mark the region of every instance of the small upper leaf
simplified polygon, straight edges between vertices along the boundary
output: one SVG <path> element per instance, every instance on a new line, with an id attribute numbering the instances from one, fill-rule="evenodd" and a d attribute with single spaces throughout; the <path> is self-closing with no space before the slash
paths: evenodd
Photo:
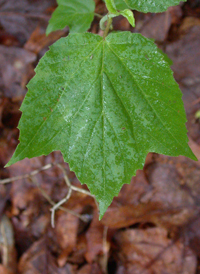
<path id="1" fill-rule="evenodd" d="M 105 0 L 107 8 L 109 12 L 109 14 L 105 16 L 101 19 L 100 26 L 102 26 L 102 22 L 104 22 L 106 18 L 111 17 L 115 17 L 121 15 L 125 17 L 134 28 L 135 26 L 135 19 L 133 13 L 130 9 L 126 9 L 118 11 L 116 6 L 114 0 Z M 122 4 L 121 7 L 123 6 Z"/>
<path id="2" fill-rule="evenodd" d="M 152 41 L 139 34 L 132 34 L 128 32 L 110 34 L 104 41 L 100 36 L 89 33 L 70 35 L 66 38 L 62 38 L 54 44 L 41 60 L 36 70 L 36 75 L 27 86 L 29 90 L 21 107 L 22 117 L 19 124 L 20 134 L 20 142 L 8 166 L 27 157 L 29 158 L 48 154 L 55 150 L 61 150 L 65 160 L 76 174 L 80 181 L 87 184 L 91 192 L 95 195 L 100 207 L 100 215 L 103 215 L 113 198 L 119 191 L 124 183 L 129 183 L 132 176 L 136 174 L 137 169 L 142 169 L 147 152 L 155 152 L 173 156 L 184 155 L 191 158 L 196 159 L 188 145 L 187 131 L 185 126 L 186 118 L 182 100 L 182 95 L 177 84 L 174 79 L 168 63 Z"/>
<path id="3" fill-rule="evenodd" d="M 67 26 L 69 26 L 71 33 L 75 32 L 79 33 L 87 31 L 90 27 L 92 20 L 93 22 L 94 14 L 95 4 L 93 0 L 89 0 L 85 1 L 81 0 L 57 0 L 58 4 L 58 6 L 54 12 L 49 22 L 46 33 L 47 35 L 53 31 L 59 30 L 64 28 Z"/>
<path id="4" fill-rule="evenodd" d="M 127 9 L 120 11 L 119 14 L 120 15 L 124 16 L 128 21 L 131 25 L 133 27 L 135 27 L 135 19 L 133 13 L 130 9 Z"/>
<path id="5" fill-rule="evenodd" d="M 177 5 L 182 1 L 178 0 L 114 0 L 116 5 L 117 9 L 122 9 L 127 8 L 127 6 L 132 9 L 135 10 L 146 13 L 148 12 L 152 12 L 156 13 L 158 12 L 162 12 L 166 11 L 168 7 Z M 186 0 L 181 0 L 184 1 L 188 1 Z"/>

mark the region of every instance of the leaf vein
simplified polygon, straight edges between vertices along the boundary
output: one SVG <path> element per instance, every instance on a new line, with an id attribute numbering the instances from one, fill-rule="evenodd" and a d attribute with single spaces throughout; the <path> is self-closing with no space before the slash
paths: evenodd
<path id="1" fill-rule="evenodd" d="M 34 135 L 27 146 L 22 150 L 18 156 L 18 157 L 23 153 L 25 149 L 27 149 L 33 141 L 43 126 L 47 121 L 52 114 L 54 110 L 55 110 L 59 103 L 58 101 L 57 101 L 53 109 L 52 109 L 53 111 L 45 118 L 47 119 L 43 121 L 36 132 L 35 133 Z M 71 76 L 69 80 L 69 81 L 73 79 L 76 73 L 80 68 L 91 56 L 96 50 L 103 41 L 101 40 L 98 44 L 94 49 L 94 50 L 91 51 L 85 59 L 84 62 L 80 62 L 80 63 L 77 69 Z M 60 101 L 62 97 L 65 91 L 65 90 L 64 88 L 60 96 Z M 68 84 L 69 87 L 69 83 L 67 83 L 66 85 L 65 83 L 65 89 Z"/>
<path id="2" fill-rule="evenodd" d="M 111 85 L 113 90 L 114 90 L 114 92 L 116 95 L 116 97 L 119 101 L 124 109 L 127 116 L 132 123 L 131 122 L 132 126 L 132 128 L 131 126 L 133 136 L 132 136 L 135 141 L 136 147 L 136 149 L 139 155 L 139 149 L 138 144 L 136 139 L 133 125 L 133 121 L 130 115 L 123 102 L 119 96 L 119 95 L 110 78 L 108 75 L 108 74 L 104 69 L 104 72 L 106 75 Z"/>
<path id="3" fill-rule="evenodd" d="M 140 90 L 141 90 L 141 92 L 143 96 L 146 100 L 149 105 L 157 117 L 160 121 L 163 126 L 178 144 L 183 148 L 184 148 L 183 146 L 178 140 L 170 131 L 166 126 L 160 117 L 157 112 L 148 99 L 146 95 L 143 91 L 142 88 L 141 88 L 136 80 L 136 79 L 128 67 L 124 64 L 122 60 L 114 50 L 108 45 L 108 46 L 114 54 L 121 62 L 122 64 L 132 77 L 135 81 L 135 82 Z"/>

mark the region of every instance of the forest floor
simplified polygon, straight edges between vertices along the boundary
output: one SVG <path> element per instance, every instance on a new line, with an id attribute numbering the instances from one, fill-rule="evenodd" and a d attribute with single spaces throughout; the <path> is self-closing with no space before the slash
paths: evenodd
<path id="1" fill-rule="evenodd" d="M 0 0 L 0 178 L 4 179 L 31 173 L 37 169 L 37 175 L 25 176 L 19 180 L 15 179 L 0 185 L 0 274 L 107 274 L 200 274 L 200 163 L 181 156 L 176 158 L 155 154 L 148 154 L 144 169 L 137 172 L 137 176 L 132 178 L 130 185 L 124 185 L 118 197 L 115 197 L 102 220 L 98 221 L 98 211 L 92 196 L 79 192 L 73 192 L 68 202 L 55 212 L 55 229 L 51 224 L 51 207 L 66 196 L 68 189 L 61 166 L 65 168 L 71 184 L 87 190 L 85 185 L 81 186 L 75 175 L 64 162 L 60 152 L 54 152 L 48 156 L 24 160 L 8 168 L 4 168 L 18 143 L 19 132 L 17 126 L 21 115 L 19 108 L 26 93 L 26 84 L 33 76 L 35 67 L 50 45 L 59 38 L 68 34 L 68 29 L 56 32 L 46 37 L 45 30 L 49 19 L 56 6 L 55 0 Z M 114 20 L 114 29 L 138 32 L 155 40 L 157 44 L 173 61 L 174 76 L 181 88 L 188 120 L 187 124 L 190 146 L 200 160 L 200 120 L 198 116 L 200 109 L 200 0 L 187 0 L 189 1 L 160 14 L 144 14 L 136 12 L 136 29 L 131 28 L 125 18 L 119 17 Z M 99 19 L 95 18 L 91 28 L 91 32 L 102 34 L 99 30 Z M 96 12 L 103 14 L 106 10 L 103 2 L 97 0 Z M 48 169 L 41 171 L 43 167 Z"/>

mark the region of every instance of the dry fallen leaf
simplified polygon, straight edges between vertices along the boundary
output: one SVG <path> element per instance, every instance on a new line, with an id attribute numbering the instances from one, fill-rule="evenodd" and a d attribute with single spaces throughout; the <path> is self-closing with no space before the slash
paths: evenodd
<path id="1" fill-rule="evenodd" d="M 71 214 L 60 211 L 57 214 L 55 230 L 55 235 L 56 241 L 59 246 L 61 250 L 60 254 L 57 261 L 59 266 L 62 267 L 66 264 L 69 254 L 72 252 L 76 245 L 77 238 L 77 234 L 79 222 L 79 219 Z"/>
<path id="2" fill-rule="evenodd" d="M 168 238 L 168 234 L 167 230 L 160 228 L 149 228 L 144 230 L 140 229 L 129 229 L 122 231 L 117 232 L 114 238 L 119 250 L 117 255 L 119 259 L 118 260 L 118 269 L 117 273 L 130 274 L 159 274 L 163 273 L 168 274 L 175 274 L 179 273 L 184 274 L 194 274 L 196 270 L 197 261 L 195 256 L 193 252 L 188 248 L 183 245 L 180 241 L 174 242 Z"/>
<path id="3" fill-rule="evenodd" d="M 45 237 L 35 242 L 23 255 L 20 259 L 19 264 L 19 273 L 22 274 L 47 274 L 45 273 L 52 274 L 63 274 L 67 273 L 71 274 L 75 274 L 75 270 L 76 266 L 71 266 L 70 264 L 66 264 L 63 268 L 59 268 L 56 264 L 56 260 L 51 253 L 51 249 L 49 245 L 48 246 L 49 242 L 47 237 Z"/>
<path id="4" fill-rule="evenodd" d="M 59 31 L 50 33 L 48 36 L 46 36 L 45 29 L 44 27 L 43 29 L 39 26 L 38 25 L 31 35 L 29 39 L 26 43 L 24 47 L 27 50 L 35 53 L 36 54 L 40 53 L 41 50 L 53 43 L 66 34 L 66 31 Z"/>
<path id="5" fill-rule="evenodd" d="M 15 274 L 15 272 L 11 272 L 4 266 L 0 264 L 0 274 Z"/>
<path id="6" fill-rule="evenodd" d="M 0 1 L 1 7 L 1 13 L 0 22 L 2 26 L 8 33 L 12 34 L 17 37 L 18 37 L 22 45 L 26 41 L 32 32 L 38 24 L 38 22 L 42 22 L 47 23 L 50 17 L 51 16 L 44 13 L 48 8 L 56 5 L 56 0 L 45 0 L 41 1 L 29 0 L 19 0 L 21 1 L 12 0 Z"/>
<path id="7" fill-rule="evenodd" d="M 29 79 L 34 75 L 32 63 L 36 60 L 37 56 L 33 53 L 27 51 L 21 48 L 15 47 L 6 47 L 0 45 L 0 84 L 1 92 L 3 92 L 4 96 L 9 97 L 15 97 L 25 95 L 26 91 L 25 87 Z"/>
<path id="8" fill-rule="evenodd" d="M 94 211 L 93 219 L 86 233 L 87 245 L 87 251 L 85 255 L 86 259 L 88 263 L 92 263 L 97 256 L 103 253 L 103 239 L 104 225 L 100 222 L 99 221 L 99 216 L 97 210 Z"/>
<path id="9" fill-rule="evenodd" d="M 141 34 L 148 38 L 154 39 L 157 42 L 164 42 L 167 37 L 169 30 L 171 26 L 172 18 L 170 13 L 169 10 L 163 13 L 153 14 L 152 13 L 151 19 L 147 21 L 143 28 L 140 29 Z"/>
<path id="10" fill-rule="evenodd" d="M 99 266 L 97 265 L 99 264 L 94 263 L 92 264 L 87 264 L 82 267 L 77 273 L 78 274 L 104 274 L 101 270 Z"/>
<path id="11" fill-rule="evenodd" d="M 114 198 L 113 204 L 109 207 L 102 220 L 103 224 L 111 228 L 120 228 L 129 226 L 135 223 L 144 222 L 150 222 L 165 227 L 170 230 L 176 227 L 184 226 L 189 220 L 197 214 L 199 210 L 198 205 L 198 193 L 200 193 L 200 186 L 197 179 L 195 184 L 189 185 L 189 178 L 196 178 L 196 173 L 200 175 L 200 169 L 198 169 L 196 163 L 193 161 L 186 159 L 184 164 L 180 162 L 182 158 L 176 158 L 160 156 L 158 157 L 156 162 L 148 165 L 144 170 L 139 172 L 135 178 L 133 178 L 131 184 L 123 187 L 118 197 Z M 184 165 L 184 173 L 180 174 L 180 170 L 179 166 Z M 182 178 L 185 178 L 184 183 Z M 176 166 L 179 162 L 181 164 Z M 188 174 L 186 177 L 186 171 Z"/>
<path id="12" fill-rule="evenodd" d="M 9 271 L 11 272 L 16 273 L 17 269 L 17 255 L 16 251 L 15 246 L 14 232 L 12 224 L 9 219 L 6 215 L 3 215 L 0 221 L 0 246 L 2 263 L 5 268 Z"/>

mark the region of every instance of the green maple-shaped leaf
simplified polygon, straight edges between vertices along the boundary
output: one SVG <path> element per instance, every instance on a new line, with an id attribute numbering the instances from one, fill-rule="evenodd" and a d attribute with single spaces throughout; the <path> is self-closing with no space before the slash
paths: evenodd
<path id="1" fill-rule="evenodd" d="M 69 26 L 71 33 L 75 32 L 79 33 L 87 31 L 90 27 L 91 23 L 92 22 L 94 18 L 94 14 L 95 4 L 93 0 L 88 0 L 84 1 L 82 0 L 57 0 L 58 4 L 58 6 L 54 12 L 49 22 L 46 33 L 47 35 L 53 31 L 60 30 L 66 27 L 67 26 Z"/>
<path id="2" fill-rule="evenodd" d="M 181 1 L 179 0 L 114 0 L 117 8 L 120 9 L 124 9 L 128 7 L 134 10 L 137 10 L 144 13 L 151 12 L 157 13 L 158 12 L 162 12 L 166 11 L 168 7 L 178 5 Z M 187 1 L 188 0 L 184 0 L 182 1 Z"/>
<path id="3" fill-rule="evenodd" d="M 48 154 L 55 150 L 61 150 L 65 161 L 69 163 L 71 170 L 75 171 L 80 181 L 87 184 L 91 192 L 95 195 L 100 207 L 101 218 L 114 197 L 119 191 L 124 183 L 130 183 L 131 177 L 136 174 L 137 169 L 142 169 L 147 152 L 155 152 L 173 156 L 184 155 L 191 158 L 196 159 L 188 145 L 187 131 L 185 126 L 186 118 L 182 100 L 182 95 L 177 84 L 174 79 L 168 63 L 152 41 L 139 34 L 132 34 L 128 32 L 110 34 L 104 41 L 100 36 L 89 33 L 81 34 L 73 34 L 61 39 L 54 44 L 41 60 L 36 70 L 36 75 L 27 86 L 29 90 L 21 107 L 22 117 L 19 124 L 20 134 L 20 143 L 8 165 L 12 164 L 27 157 L 29 158 Z"/>

